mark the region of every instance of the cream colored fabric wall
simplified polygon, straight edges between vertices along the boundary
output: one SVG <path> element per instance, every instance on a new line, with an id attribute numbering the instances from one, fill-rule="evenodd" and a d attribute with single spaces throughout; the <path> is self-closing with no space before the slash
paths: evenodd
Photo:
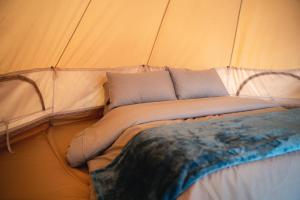
<path id="1" fill-rule="evenodd" d="M 2 0 L 0 3 L 0 74 L 15 71 L 27 69 L 48 67 L 55 65 L 64 47 L 71 35 L 84 9 L 87 4 L 88 0 L 74 0 L 70 1 L 52 0 Z"/>
<path id="2" fill-rule="evenodd" d="M 279 68 L 283 69 L 288 68 L 300 68 L 300 0 L 243 0 L 243 2 L 237 35 L 236 45 L 235 45 L 232 65 L 238 67 L 249 68 L 272 69 Z"/>

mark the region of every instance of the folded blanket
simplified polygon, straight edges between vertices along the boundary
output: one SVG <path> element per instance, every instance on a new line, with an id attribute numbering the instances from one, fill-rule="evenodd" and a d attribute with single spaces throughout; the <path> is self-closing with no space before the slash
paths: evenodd
<path id="1" fill-rule="evenodd" d="M 158 127 L 146 130 L 135 136 L 126 146 L 118 157 L 109 165 L 105 169 L 97 170 L 91 174 L 93 179 L 94 186 L 99 199 L 122 199 L 126 200 L 159 199 L 175 199 L 191 185 L 200 178 L 221 169 L 232 166 L 253 161 L 260 160 L 280 155 L 300 149 L 300 109 L 295 109 L 284 112 L 269 113 L 253 116 L 235 117 L 218 120 L 213 120 L 205 122 L 183 123 Z"/>

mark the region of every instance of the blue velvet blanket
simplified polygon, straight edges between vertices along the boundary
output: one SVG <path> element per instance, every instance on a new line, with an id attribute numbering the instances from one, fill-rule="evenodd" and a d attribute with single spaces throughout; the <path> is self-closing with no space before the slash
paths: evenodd
<path id="1" fill-rule="evenodd" d="M 109 200 L 171 200 L 175 199 L 190 186 L 199 179 L 218 170 L 228 167 L 281 155 L 294 151 L 300 150 L 300 109 L 295 109 L 283 112 L 268 113 L 252 116 L 234 117 L 217 120 L 212 120 L 204 122 L 188 122 L 177 124 L 163 126 L 146 130 L 135 136 L 124 148 L 121 154 L 109 165 L 104 169 L 97 170 L 91 174 L 98 199 Z"/>

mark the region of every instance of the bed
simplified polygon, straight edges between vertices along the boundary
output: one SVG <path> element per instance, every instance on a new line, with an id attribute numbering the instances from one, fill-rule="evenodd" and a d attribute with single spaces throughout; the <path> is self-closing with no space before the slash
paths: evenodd
<path id="1" fill-rule="evenodd" d="M 73 138 L 67 153 L 67 159 L 70 165 L 74 167 L 87 163 L 92 182 L 91 189 L 91 199 L 176 199 L 180 200 L 209 199 L 299 199 L 300 193 L 300 178 L 299 174 L 300 164 L 300 109 L 288 110 L 274 103 L 253 98 L 245 98 L 221 95 L 216 97 L 169 99 L 156 102 L 142 102 L 122 105 L 116 104 L 102 119 Z M 225 150 L 217 156 L 218 151 L 211 151 L 210 146 Z M 223 140 L 223 144 L 217 144 L 215 140 L 217 136 Z M 226 144 L 232 143 L 238 146 L 231 146 L 227 149 Z M 223 132 L 230 135 L 231 139 L 225 138 Z"/>

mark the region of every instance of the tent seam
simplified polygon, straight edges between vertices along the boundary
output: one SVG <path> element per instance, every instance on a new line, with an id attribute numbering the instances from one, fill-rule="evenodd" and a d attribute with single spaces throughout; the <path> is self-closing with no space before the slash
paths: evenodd
<path id="1" fill-rule="evenodd" d="M 92 1 L 93 0 L 89 0 L 89 1 L 81 16 L 74 29 L 69 39 L 60 56 L 59 57 L 59 58 L 54 67 L 54 68 L 57 67 L 63 56 L 66 50 L 70 43 L 73 38 L 74 35 L 78 28 L 81 23 L 84 16 Z"/>
<path id="2" fill-rule="evenodd" d="M 236 39 L 239 26 L 240 17 L 243 3 L 243 0 L 241 0 L 240 3 L 238 14 L 237 18 L 235 31 L 233 41 L 231 52 L 230 56 L 229 63 L 228 67 L 230 68 L 231 67 L 233 55 L 236 43 Z"/>
<path id="3" fill-rule="evenodd" d="M 162 17 L 159 25 L 158 30 L 155 37 L 154 42 L 151 49 L 148 59 L 146 63 L 146 65 L 149 65 L 150 60 L 152 56 L 156 43 L 158 39 L 161 28 L 169 6 L 171 0 L 168 0 L 167 4 Z"/>

